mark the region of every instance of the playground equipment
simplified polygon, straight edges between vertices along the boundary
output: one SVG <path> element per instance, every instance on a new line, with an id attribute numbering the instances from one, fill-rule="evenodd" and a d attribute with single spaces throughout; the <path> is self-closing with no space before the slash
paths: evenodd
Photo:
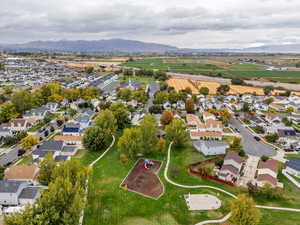
<path id="1" fill-rule="evenodd" d="M 150 160 L 146 159 L 145 161 L 144 159 L 144 168 L 148 170 L 149 169 L 150 169 L 154 166 L 154 162 Z"/>

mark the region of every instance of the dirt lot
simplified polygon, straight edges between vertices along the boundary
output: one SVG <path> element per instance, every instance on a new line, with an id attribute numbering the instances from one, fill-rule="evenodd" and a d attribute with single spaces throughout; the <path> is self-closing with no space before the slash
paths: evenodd
<path id="1" fill-rule="evenodd" d="M 153 160 L 154 165 L 153 167 L 149 169 L 145 169 L 144 164 L 144 160 L 140 159 L 135 165 L 128 175 L 124 180 L 121 185 L 123 188 L 143 195 L 152 198 L 157 199 L 163 194 L 164 188 L 157 174 L 161 166 L 161 162 Z"/>
<path id="2" fill-rule="evenodd" d="M 216 94 L 217 89 L 222 83 L 217 82 L 213 81 L 206 81 L 187 79 L 176 78 L 172 78 L 167 81 L 167 85 L 174 87 L 177 91 L 182 90 L 188 87 L 190 87 L 193 93 L 194 94 L 198 94 L 201 87 L 206 87 L 210 89 L 209 93 L 212 94 Z M 230 92 L 227 94 L 237 94 L 254 93 L 254 92 L 258 95 L 264 95 L 263 88 L 257 87 L 246 86 L 236 85 L 230 85 Z M 285 91 L 280 90 L 276 90 L 272 93 L 274 94 L 283 92 Z M 300 95 L 300 93 L 298 92 L 294 92 L 294 94 Z"/>

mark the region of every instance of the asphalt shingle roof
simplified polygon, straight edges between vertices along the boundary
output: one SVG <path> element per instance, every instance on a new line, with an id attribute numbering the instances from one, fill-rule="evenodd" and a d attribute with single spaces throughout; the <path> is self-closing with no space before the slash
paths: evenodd
<path id="1" fill-rule="evenodd" d="M 41 188 L 42 189 L 41 187 L 40 187 L 27 187 L 23 189 L 19 197 L 19 198 L 24 199 L 35 199 Z"/>
<path id="2" fill-rule="evenodd" d="M 26 183 L 22 181 L 0 180 L 0 181 L 0 193 L 15 193 L 17 192 L 19 188 L 22 183 Z"/>

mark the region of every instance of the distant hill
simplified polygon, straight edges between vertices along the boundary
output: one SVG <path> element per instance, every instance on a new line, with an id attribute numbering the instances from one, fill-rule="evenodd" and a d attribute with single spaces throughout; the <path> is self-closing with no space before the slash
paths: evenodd
<path id="1" fill-rule="evenodd" d="M 226 53 L 228 52 L 237 53 L 300 53 L 300 44 L 272 45 L 267 45 L 259 47 L 246 48 L 236 49 L 223 48 L 215 49 L 207 49 L 203 48 L 197 49 L 182 48 L 178 48 L 174 46 L 162 44 L 145 42 L 132 40 L 116 39 L 111 39 L 107 40 L 71 40 L 49 41 L 34 41 L 22 44 L 0 45 L 4 50 L 23 51 L 32 51 L 69 52 L 114 53 L 164 53 L 168 52 L 179 53 L 219 53 L 223 52 Z"/>
<path id="2" fill-rule="evenodd" d="M 112 39 L 108 40 L 91 40 L 87 41 L 83 40 L 76 40 L 46 41 L 35 41 L 22 44 L 16 44 L 1 46 L 7 50 L 15 50 L 22 51 L 20 50 L 33 51 L 42 51 L 73 52 L 87 52 L 120 53 L 164 53 L 164 52 L 177 50 L 177 47 L 167 45 L 152 43 L 143 42 L 139 41 L 118 39 Z"/>

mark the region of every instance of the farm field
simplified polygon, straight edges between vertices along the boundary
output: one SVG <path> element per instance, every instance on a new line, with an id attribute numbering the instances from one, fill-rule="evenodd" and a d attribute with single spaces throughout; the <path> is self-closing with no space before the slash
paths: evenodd
<path id="1" fill-rule="evenodd" d="M 147 69 L 156 69 L 173 72 L 193 74 L 202 74 L 204 75 L 219 74 L 224 77 L 231 78 L 237 77 L 245 79 L 258 79 L 272 81 L 277 82 L 281 82 L 300 83 L 300 71 L 295 71 L 296 68 L 286 71 L 267 71 L 264 69 L 268 66 L 250 63 L 239 63 L 229 64 L 229 59 L 216 57 L 216 59 L 212 58 L 145 58 L 139 59 L 134 62 L 127 62 L 122 64 L 122 65 L 131 67 Z"/>
<path id="2" fill-rule="evenodd" d="M 212 94 L 216 94 L 217 89 L 222 83 L 217 82 L 213 81 L 205 81 L 188 79 L 178 78 L 172 78 L 166 81 L 168 85 L 174 87 L 177 91 L 182 90 L 188 87 L 192 90 L 193 94 L 198 94 L 201 87 L 205 87 L 209 88 L 209 93 Z M 263 88 L 257 87 L 248 86 L 234 85 L 228 85 L 230 86 L 230 90 L 228 94 L 237 94 L 254 93 L 254 92 L 258 95 L 264 95 Z M 276 90 L 272 92 L 274 93 L 272 94 L 278 94 L 283 92 L 285 91 L 280 90 Z M 300 95 L 300 92 L 292 92 L 295 94 Z"/>

